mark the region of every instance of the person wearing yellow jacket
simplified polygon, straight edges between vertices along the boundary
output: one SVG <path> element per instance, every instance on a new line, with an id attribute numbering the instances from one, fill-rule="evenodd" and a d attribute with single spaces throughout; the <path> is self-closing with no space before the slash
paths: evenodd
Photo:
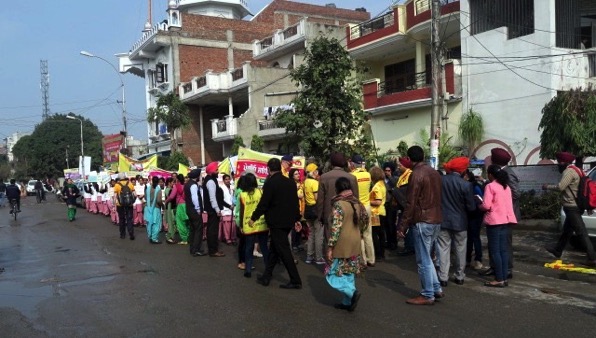
<path id="1" fill-rule="evenodd" d="M 258 242 L 264 259 L 266 267 L 269 258 L 268 239 L 268 234 L 269 230 L 265 221 L 265 217 L 261 216 L 254 223 L 250 224 L 251 217 L 261 199 L 262 192 L 258 187 L 256 176 L 251 173 L 244 175 L 243 189 L 240 195 L 240 218 L 241 224 L 240 228 L 242 233 L 245 237 L 245 268 L 244 277 L 250 278 L 251 274 L 253 259 L 253 250 L 255 242 Z"/>

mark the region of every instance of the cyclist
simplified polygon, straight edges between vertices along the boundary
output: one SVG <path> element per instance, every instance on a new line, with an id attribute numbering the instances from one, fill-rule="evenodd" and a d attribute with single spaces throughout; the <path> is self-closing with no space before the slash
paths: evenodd
<path id="1" fill-rule="evenodd" d="M 21 213 L 20 204 L 20 199 L 21 193 L 20 189 L 15 183 L 15 179 L 11 179 L 9 184 L 6 188 L 6 195 L 8 200 L 10 201 L 15 200 L 17 204 L 17 211 Z M 12 213 L 12 209 L 11 207 L 10 213 Z"/>
<path id="2" fill-rule="evenodd" d="M 39 195 L 41 200 L 45 200 L 45 193 L 44 189 L 43 184 L 40 180 L 37 180 L 34 186 L 34 188 L 36 192 L 37 195 Z"/>
<path id="3" fill-rule="evenodd" d="M 4 206 L 5 200 L 4 201 L 6 190 L 6 185 L 3 180 L 4 179 L 0 178 L 0 206 Z"/>

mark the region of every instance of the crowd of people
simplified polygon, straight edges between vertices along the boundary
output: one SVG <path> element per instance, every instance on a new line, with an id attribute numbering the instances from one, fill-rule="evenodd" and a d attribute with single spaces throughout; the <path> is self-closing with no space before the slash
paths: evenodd
<path id="1" fill-rule="evenodd" d="M 252 278 L 254 257 L 263 257 L 266 270 L 256 279 L 260 285 L 269 286 L 275 266 L 281 262 L 288 272 L 289 282 L 279 286 L 286 289 L 302 289 L 302 282 L 296 265 L 306 243 L 305 263 L 324 265 L 327 283 L 344 296 L 335 308 L 354 311 L 360 298 L 354 277 L 384 261 L 387 250 L 397 250 L 400 238 L 403 242 L 399 255 L 415 255 L 422 289 L 419 295 L 405 302 L 415 305 L 431 305 L 444 296 L 443 288 L 450 282 L 463 286 L 467 267 L 477 270 L 481 275 L 495 277 L 483 284 L 488 287 L 506 288 L 513 277 L 512 228 L 521 218 L 519 204 L 520 191 L 518 178 L 508 165 L 511 157 L 506 150 L 497 147 L 491 150 L 490 164 L 486 169 L 487 180 L 482 177 L 482 169 L 470 170 L 469 158 L 457 157 L 445 163 L 441 172 L 426 165 L 423 149 L 415 145 L 408 149 L 407 156 L 366 169 L 364 157 L 355 155 L 348 159 L 341 153 L 333 152 L 327 162 L 328 171 L 322 173 L 314 160 L 307 161 L 304 178 L 300 171 L 292 168 L 292 156 L 271 159 L 267 164 L 269 174 L 263 186 L 259 187 L 256 173 L 244 171 L 234 187 L 230 175 L 219 175 L 217 162 L 210 163 L 203 169 L 194 169 L 185 177 L 180 174 L 169 177 L 127 177 L 122 172 L 108 184 L 88 183 L 81 191 L 69 180 L 62 191 L 68 207 L 68 220 L 73 221 L 76 216 L 77 199 L 82 193 L 84 205 L 88 212 L 108 216 L 118 226 L 120 238 L 135 240 L 135 228 L 145 227 L 149 244 L 162 244 L 160 233 L 165 233 L 165 242 L 172 244 L 187 245 L 191 256 L 225 257 L 219 247 L 221 243 L 237 246 L 238 267 L 246 278 Z M 570 197 L 563 194 L 565 211 L 569 216 L 566 221 L 565 230 L 558 245 L 546 249 L 559 258 L 571 232 L 585 233 L 585 227 L 574 216 L 581 215 Z M 570 153 L 556 154 L 565 177 L 558 186 L 546 186 L 543 188 L 564 191 L 569 184 L 577 184 L 578 175 L 573 168 Z M 484 266 L 480 231 L 485 225 L 488 242 L 489 264 Z M 594 252 L 589 245 L 588 258 L 594 263 Z"/>

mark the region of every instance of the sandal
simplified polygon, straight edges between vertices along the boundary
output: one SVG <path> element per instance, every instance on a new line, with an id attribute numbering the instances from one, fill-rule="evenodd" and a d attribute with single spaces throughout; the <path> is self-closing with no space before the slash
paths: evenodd
<path id="1" fill-rule="evenodd" d="M 240 263 L 237 265 L 238 269 L 243 270 L 245 270 L 245 263 Z"/>

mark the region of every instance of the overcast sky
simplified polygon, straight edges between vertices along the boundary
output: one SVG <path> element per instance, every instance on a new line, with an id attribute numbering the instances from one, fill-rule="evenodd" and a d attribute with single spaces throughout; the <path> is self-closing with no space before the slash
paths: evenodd
<path id="1" fill-rule="evenodd" d="M 105 58 L 117 67 L 118 61 L 114 54 L 125 52 L 139 39 L 148 15 L 148 0 L 86 0 L 82 1 L 66 0 L 19 0 L 3 2 L 0 8 L 0 107 L 0 138 L 4 138 L 15 132 L 31 132 L 42 119 L 42 109 L 40 60 L 48 60 L 50 79 L 49 97 L 50 101 L 50 114 L 75 112 L 94 122 L 104 134 L 118 133 L 122 128 L 122 116 L 121 105 L 116 101 L 121 99 L 120 81 L 116 72 L 106 63 L 98 59 L 81 56 L 80 51 L 84 50 Z M 126 93 L 128 132 L 137 139 L 147 139 L 145 112 L 144 80 L 131 74 L 123 74 Z M 387 11 L 394 1 L 388 0 L 302 0 L 298 2 L 324 5 L 333 2 L 339 7 L 353 9 L 364 6 L 373 17 Z M 167 0 L 153 0 L 153 20 L 158 22 L 166 18 Z M 251 12 L 255 14 L 271 1 L 264 0 L 248 0 Z"/>

